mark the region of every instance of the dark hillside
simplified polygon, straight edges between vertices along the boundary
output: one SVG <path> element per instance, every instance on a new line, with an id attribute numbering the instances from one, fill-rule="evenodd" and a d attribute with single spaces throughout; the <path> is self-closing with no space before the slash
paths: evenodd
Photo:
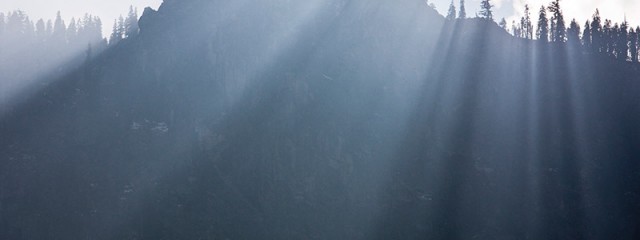
<path id="1" fill-rule="evenodd" d="M 79 69 L 59 79 L 0 120 L 0 239 L 608 239 L 636 239 L 640 215 L 639 132 L 638 66 L 585 52 L 571 45 L 544 44 L 512 37 L 493 22 L 479 19 L 447 21 L 421 1 L 277 1 L 245 3 L 241 1 L 166 0 L 157 12 L 147 8 L 140 21 L 140 34 L 119 43 Z"/>

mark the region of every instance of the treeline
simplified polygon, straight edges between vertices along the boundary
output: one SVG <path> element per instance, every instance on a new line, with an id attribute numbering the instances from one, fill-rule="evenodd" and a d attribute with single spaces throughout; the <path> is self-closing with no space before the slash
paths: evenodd
<path id="1" fill-rule="evenodd" d="M 67 26 L 59 11 L 54 20 L 49 20 L 39 19 L 34 23 L 23 11 L 17 11 L 9 12 L 6 16 L 0 12 L 0 48 L 5 53 L 11 53 L 11 50 L 19 50 L 22 55 L 29 54 L 42 55 L 35 53 L 43 51 L 54 53 L 60 53 L 72 49 L 78 49 L 79 44 L 85 47 L 89 44 L 93 44 L 95 47 L 106 46 L 106 43 L 102 36 L 102 22 L 100 18 L 85 13 L 84 17 L 77 19 L 73 18 Z M 25 49 L 30 52 L 24 52 Z"/>
<path id="2" fill-rule="evenodd" d="M 550 43 L 568 44 L 582 47 L 585 53 L 595 53 L 607 55 L 622 61 L 639 62 L 640 48 L 640 26 L 634 27 L 630 26 L 626 19 L 621 23 L 615 23 L 608 19 L 602 19 L 597 8 L 591 19 L 586 21 L 582 28 L 576 19 L 572 19 L 568 26 L 567 26 L 559 0 L 554 0 L 547 6 L 541 6 L 538 12 L 538 19 L 535 28 L 529 5 L 525 5 L 524 14 L 519 21 L 512 21 L 510 30 L 508 24 L 504 18 L 499 21 L 498 25 L 516 37 L 527 39 L 535 39 L 542 43 Z M 462 19 L 466 17 L 466 13 L 463 12 L 464 6 L 464 0 L 460 0 L 460 13 L 456 16 L 455 6 L 452 0 L 446 16 L 447 20 L 452 21 L 458 19 Z M 489 0 L 481 0 L 481 9 L 478 17 L 486 19 L 493 20 L 492 5 Z"/>
<path id="3" fill-rule="evenodd" d="M 113 32 L 108 39 L 102 36 L 103 22 L 99 17 L 86 14 L 80 18 L 72 18 L 67 25 L 63 19 L 59 10 L 54 20 L 48 20 L 40 19 L 34 22 L 29 18 L 25 12 L 18 10 L 5 14 L 0 12 L 0 49 L 16 49 L 22 46 L 27 46 L 34 47 L 34 45 L 42 46 L 43 49 L 58 50 L 63 50 L 71 48 L 75 49 L 80 45 L 84 47 L 91 43 L 95 49 L 102 49 L 114 44 L 125 38 L 138 34 L 138 17 L 137 10 L 131 6 L 128 15 L 115 20 L 113 27 Z"/>
<path id="4" fill-rule="evenodd" d="M 544 42 L 567 43 L 575 46 L 579 45 L 582 46 L 585 52 L 594 53 L 603 53 L 623 61 L 638 62 L 639 50 L 638 34 L 640 33 L 640 27 L 632 28 L 626 20 L 621 23 L 614 23 L 608 19 L 602 20 L 598 8 L 594 13 L 592 19 L 586 21 L 582 29 L 576 19 L 572 19 L 568 27 L 566 27 L 559 0 L 555 0 L 547 7 L 541 6 L 539 12 L 535 37 L 539 41 Z M 529 7 L 525 5 L 525 15 L 521 18 L 520 23 L 513 22 L 511 32 L 514 36 L 524 38 L 533 39 L 533 29 L 530 14 Z"/>
<path id="5" fill-rule="evenodd" d="M 125 19 L 121 16 L 116 20 L 114 20 L 113 28 L 108 43 L 111 45 L 117 44 L 120 41 L 126 38 L 128 38 L 138 34 L 139 30 L 137 9 L 134 9 L 133 6 L 130 6 L 128 15 Z"/>
<path id="6" fill-rule="evenodd" d="M 40 76 L 55 74 L 61 74 L 71 67 L 76 66 L 100 52 L 124 39 L 139 34 L 137 9 L 130 6 L 128 16 L 119 18 L 115 21 L 112 34 L 107 38 L 103 36 L 103 22 L 99 17 L 86 14 L 79 18 L 72 18 L 68 23 L 63 20 L 63 17 L 59 11 L 54 19 L 47 20 L 41 19 L 34 21 L 24 12 L 19 10 L 6 13 L 0 13 L 0 77 L 0 87 L 7 89 L 17 85 L 26 84 L 27 80 L 31 80 Z"/>

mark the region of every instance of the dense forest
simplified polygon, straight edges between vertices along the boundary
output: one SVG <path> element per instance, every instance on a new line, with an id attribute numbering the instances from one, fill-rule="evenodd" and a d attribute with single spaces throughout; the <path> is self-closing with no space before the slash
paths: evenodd
<path id="1" fill-rule="evenodd" d="M 32 75 L 21 77 L 28 71 L 46 69 L 65 62 L 61 59 L 71 60 L 70 58 L 85 52 L 90 44 L 97 50 L 102 50 L 107 47 L 102 37 L 102 23 L 100 19 L 87 14 L 78 20 L 72 19 L 67 27 L 58 11 L 55 21 L 39 19 L 35 24 L 23 11 L 12 11 L 5 15 L 0 12 L 0 58 L 2 75 L 11 79 L 19 77 L 24 79 L 36 77 Z"/>
<path id="2" fill-rule="evenodd" d="M 138 34 L 137 20 L 138 21 L 137 11 L 131 7 L 126 18 L 121 17 L 114 22 L 113 33 L 108 39 L 103 37 L 103 24 L 100 18 L 89 14 L 77 19 L 73 17 L 67 25 L 59 11 L 54 20 L 39 19 L 34 23 L 25 12 L 18 10 L 6 13 L 0 13 L 0 75 L 4 77 L 0 83 L 0 105 L 8 105 L 10 93 L 22 91 L 36 79 L 58 77 L 77 67 L 109 47 L 114 45 L 123 39 Z"/>
<path id="3" fill-rule="evenodd" d="M 74 48 L 79 45 L 85 47 L 90 44 L 95 44 L 94 48 L 101 49 L 117 44 L 120 40 L 138 34 L 138 17 L 137 10 L 131 6 L 126 17 L 121 17 L 114 21 L 112 32 L 108 39 L 102 37 L 103 24 L 100 18 L 87 13 L 82 18 L 72 18 L 67 26 L 59 10 L 56 17 L 53 21 L 49 20 L 39 19 L 35 23 L 29 18 L 27 14 L 19 10 L 13 11 L 6 14 L 0 12 L 0 34 L 4 51 L 17 48 L 24 49 L 36 49 L 40 51 L 48 49 L 56 49 L 60 52 Z M 26 53 L 22 55 L 34 55 Z"/>
<path id="4" fill-rule="evenodd" d="M 529 5 L 525 5 L 524 13 L 519 22 L 513 21 L 510 29 L 505 17 L 498 22 L 499 26 L 516 37 L 526 39 L 535 39 L 542 43 L 564 43 L 583 47 L 582 51 L 586 53 L 595 53 L 607 55 L 619 60 L 637 63 L 639 59 L 639 50 L 640 44 L 639 40 L 640 26 L 633 28 L 626 20 L 621 23 L 614 23 L 608 19 L 603 20 L 597 8 L 591 20 L 587 20 L 582 31 L 577 19 L 572 19 L 567 27 L 559 0 L 554 0 L 547 6 L 541 6 L 539 12 L 538 19 L 534 24 Z M 459 2 L 460 10 L 456 13 L 456 7 L 452 1 L 447 11 L 446 18 L 449 22 L 467 18 L 463 0 Z M 478 17 L 489 20 L 493 20 L 492 6 L 489 0 L 482 0 L 481 5 L 481 10 Z"/>
<path id="5" fill-rule="evenodd" d="M 566 27 L 558 0 L 540 9 L 540 22 L 535 30 L 528 14 L 507 33 L 506 21 L 494 22 L 491 1 L 483 0 L 478 18 L 467 17 L 463 1 L 443 16 L 422 0 L 366 1 L 325 0 L 307 1 L 165 0 L 157 11 L 147 7 L 135 24 L 136 10 L 114 24 L 114 34 L 106 39 L 99 35 L 99 19 L 89 16 L 66 24 L 55 20 L 40 30 L 24 14 L 14 12 L 5 17 L 4 40 L 20 37 L 8 24 L 28 29 L 23 44 L 65 44 L 78 47 L 78 63 L 57 74 L 44 74 L 18 100 L 0 108 L 0 239 L 638 239 L 640 216 L 640 101 L 640 71 L 637 66 L 637 30 L 601 19 L 597 12 L 581 32 L 574 23 Z M 41 31 L 47 40 L 36 42 Z M 83 31 L 83 40 L 71 43 Z"/>

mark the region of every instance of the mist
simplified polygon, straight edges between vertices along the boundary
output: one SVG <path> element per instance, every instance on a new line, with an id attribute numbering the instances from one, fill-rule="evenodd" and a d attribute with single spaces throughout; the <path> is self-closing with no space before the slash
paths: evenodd
<path id="1" fill-rule="evenodd" d="M 53 79 L 59 78 L 79 68 L 82 64 L 86 64 L 110 46 L 117 44 L 120 40 L 138 32 L 137 21 L 137 11 L 131 6 L 128 15 L 115 20 L 111 34 L 105 38 L 102 34 L 104 26 L 100 18 L 87 13 L 79 17 L 73 17 L 67 23 L 59 11 L 54 19 L 41 19 L 34 21 L 24 11 L 18 10 L 0 14 L 0 73 L 3 77 L 0 81 L 2 114 L 14 107 L 22 103 L 36 92 L 49 85 Z"/>

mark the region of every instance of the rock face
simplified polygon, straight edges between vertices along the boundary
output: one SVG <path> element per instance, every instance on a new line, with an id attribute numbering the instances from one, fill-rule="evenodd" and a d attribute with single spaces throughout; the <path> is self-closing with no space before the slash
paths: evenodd
<path id="1" fill-rule="evenodd" d="M 637 162 L 639 137 L 636 70 L 627 65 L 584 54 L 573 46 L 544 46 L 512 38 L 492 22 L 475 19 L 448 22 L 420 0 L 383 1 L 244 1 L 166 0 L 157 12 L 146 8 L 140 21 L 141 35 L 121 42 L 81 69 L 60 79 L 0 121 L 0 239 L 15 239 L 467 239 L 577 239 L 616 236 L 633 239 L 638 213 Z"/>
<path id="2" fill-rule="evenodd" d="M 157 21 L 156 17 L 158 17 L 157 11 L 149 7 L 146 7 L 143 12 L 142 16 L 140 17 L 139 22 L 140 30 L 141 34 L 147 34 L 147 31 L 152 31 L 153 27 L 152 28 L 153 23 Z"/>

